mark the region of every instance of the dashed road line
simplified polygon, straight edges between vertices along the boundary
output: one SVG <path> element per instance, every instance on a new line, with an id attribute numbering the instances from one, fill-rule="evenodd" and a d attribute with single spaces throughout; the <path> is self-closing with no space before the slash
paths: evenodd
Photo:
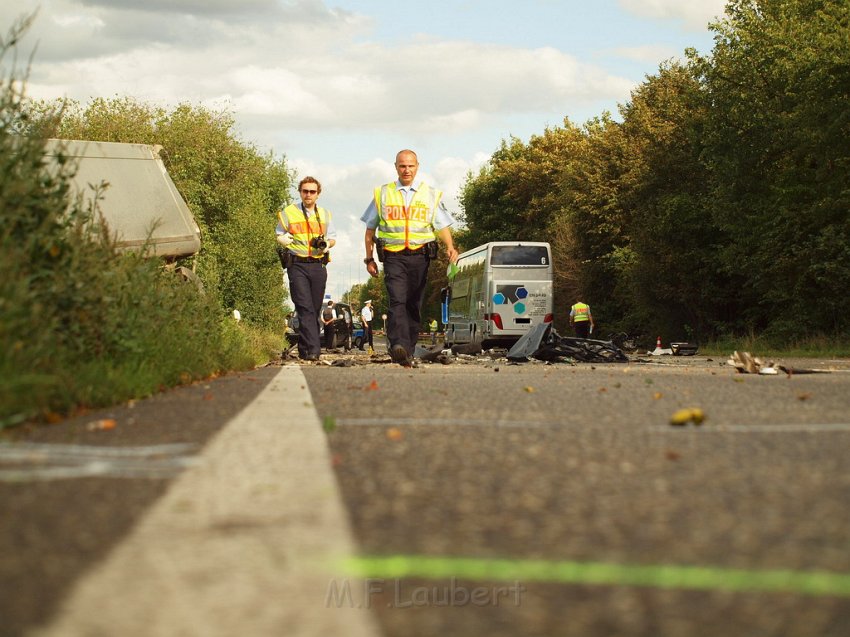
<path id="1" fill-rule="evenodd" d="M 340 418 L 335 421 L 337 426 L 454 426 L 508 428 L 555 428 L 580 425 L 583 427 L 610 428 L 609 423 L 602 426 L 580 422 L 566 423 L 562 421 L 520 421 L 493 419 L 465 419 L 451 418 L 445 419 L 429 417 L 430 418 Z M 720 424 L 716 423 L 687 428 L 664 425 L 651 426 L 648 431 L 679 434 L 684 431 L 693 431 L 721 433 L 795 433 L 806 432 L 813 433 L 850 432 L 850 423 L 777 423 L 755 424 Z"/>
<path id="2" fill-rule="evenodd" d="M 32 482 L 96 477 L 113 478 L 171 478 L 198 461 L 188 453 L 197 451 L 198 445 L 188 443 L 157 445 L 138 447 L 111 447 L 84 445 L 25 443 L 12 442 L 0 445 L 0 482 Z"/>

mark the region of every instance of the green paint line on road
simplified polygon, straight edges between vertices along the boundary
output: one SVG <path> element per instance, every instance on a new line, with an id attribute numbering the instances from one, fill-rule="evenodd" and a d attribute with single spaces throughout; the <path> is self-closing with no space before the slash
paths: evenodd
<path id="1" fill-rule="evenodd" d="M 414 578 L 437 579 L 454 578 L 475 580 L 537 582 L 590 585 L 611 585 L 737 592 L 787 592 L 813 596 L 827 596 L 850 597 L 850 574 L 820 571 L 770 570 L 752 570 L 705 566 L 655 565 L 635 565 L 594 562 L 495 559 L 397 555 L 393 556 L 367 556 L 348 558 L 341 565 L 348 575 L 363 578 Z"/>

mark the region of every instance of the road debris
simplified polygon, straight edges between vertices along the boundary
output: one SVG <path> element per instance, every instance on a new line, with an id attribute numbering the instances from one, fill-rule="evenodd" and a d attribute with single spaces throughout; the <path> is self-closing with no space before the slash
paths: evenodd
<path id="1" fill-rule="evenodd" d="M 742 352 L 734 351 L 728 360 L 727 365 L 734 367 L 738 373 L 756 374 L 763 375 L 777 375 L 780 371 L 784 373 L 789 377 L 793 375 L 802 374 L 806 374 L 829 373 L 834 370 L 825 370 L 801 368 L 796 368 L 783 365 L 779 365 L 769 360 L 766 362 L 762 359 L 747 352 Z"/>
<path id="2" fill-rule="evenodd" d="M 760 358 L 752 355 L 748 352 L 742 352 L 734 351 L 726 363 L 735 368 L 739 373 L 760 374 L 766 374 L 771 375 L 777 373 L 772 361 L 766 362 Z"/>
<path id="3" fill-rule="evenodd" d="M 699 345 L 687 342 L 670 342 L 670 348 L 674 356 L 692 356 L 697 354 Z"/>
<path id="4" fill-rule="evenodd" d="M 530 358 L 550 362 L 556 362 L 566 359 L 597 363 L 610 362 L 628 362 L 628 357 L 611 341 L 605 341 L 572 337 L 563 337 L 558 334 L 552 325 L 547 323 L 535 326 L 521 338 L 517 342 L 507 353 L 508 360 L 515 362 L 521 362 L 526 361 Z"/>
<path id="5" fill-rule="evenodd" d="M 108 418 L 106 419 L 102 419 L 91 422 L 86 425 L 86 429 L 89 431 L 97 431 L 110 430 L 114 429 L 118 425 L 115 419 Z"/>
<path id="6" fill-rule="evenodd" d="M 438 346 L 428 348 L 417 345 L 415 349 L 414 358 L 418 359 L 424 362 L 433 363 L 437 362 L 442 364 L 447 365 L 452 363 L 452 350 L 445 350 Z"/>
<path id="7" fill-rule="evenodd" d="M 690 423 L 698 426 L 702 424 L 706 418 L 703 410 L 699 408 L 686 408 L 678 410 L 671 416 L 670 423 L 671 426 L 685 426 Z"/>
<path id="8" fill-rule="evenodd" d="M 498 347 L 484 350 L 480 343 L 468 344 L 446 348 L 440 345 L 425 346 L 417 344 L 412 367 L 416 368 L 421 364 L 483 364 L 487 365 L 499 362 L 513 365 L 528 363 L 544 363 L 548 364 L 584 362 L 595 363 L 630 362 L 628 356 L 612 341 L 559 336 L 551 324 L 541 324 L 533 328 L 516 343 L 510 350 Z M 319 361 L 300 361 L 295 354 L 282 355 L 279 361 L 271 364 L 309 366 L 353 367 L 367 365 L 393 363 L 392 358 L 384 352 L 368 354 L 359 350 L 345 350 L 338 349 L 323 352 Z"/>

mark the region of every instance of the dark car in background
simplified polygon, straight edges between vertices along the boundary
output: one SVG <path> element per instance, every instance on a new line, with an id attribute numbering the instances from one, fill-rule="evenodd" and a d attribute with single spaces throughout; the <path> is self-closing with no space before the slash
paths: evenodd
<path id="1" fill-rule="evenodd" d="M 352 348 L 354 319 L 349 305 L 342 303 L 335 303 L 333 307 L 336 318 L 334 322 L 334 341 L 331 349 L 342 347 L 347 351 Z M 286 326 L 286 337 L 288 344 L 285 354 L 290 355 L 296 355 L 299 334 L 300 320 L 295 311 L 288 316 Z M 320 323 L 320 331 L 322 348 L 325 349 L 324 330 L 324 325 Z"/>
<path id="2" fill-rule="evenodd" d="M 334 324 L 334 341 L 332 349 L 342 347 L 347 351 L 352 348 L 353 336 L 353 317 L 350 306 L 340 302 L 334 304 L 334 309 L 336 317 Z"/>
<path id="3" fill-rule="evenodd" d="M 352 332 L 353 346 L 361 350 L 364 350 L 366 345 L 365 338 L 365 328 L 361 320 L 361 319 L 354 317 L 352 325 Z"/>

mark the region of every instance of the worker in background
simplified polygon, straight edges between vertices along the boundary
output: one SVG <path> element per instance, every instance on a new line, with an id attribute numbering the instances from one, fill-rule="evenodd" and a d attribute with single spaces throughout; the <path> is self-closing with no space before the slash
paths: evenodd
<path id="1" fill-rule="evenodd" d="M 438 324 L 437 320 L 432 318 L 429 324 L 429 329 L 431 336 L 431 344 L 436 345 L 437 336 L 438 328 Z"/>
<path id="2" fill-rule="evenodd" d="M 372 199 L 361 219 L 366 225 L 364 240 L 366 252 L 365 264 L 371 277 L 378 277 L 378 267 L 374 257 L 376 246 L 379 260 L 383 261 L 385 280 L 389 301 L 387 329 L 390 356 L 394 362 L 406 367 L 411 366 L 421 322 L 421 305 L 430 262 L 437 257 L 437 237 L 445 244 L 450 263 L 456 263 L 458 255 L 453 243 L 450 227 L 455 221 L 444 206 L 443 192 L 415 179 L 419 165 L 417 155 L 411 150 L 405 149 L 396 154 L 395 164 L 398 180 L 375 188 Z"/>
<path id="3" fill-rule="evenodd" d="M 588 338 L 593 331 L 594 323 L 591 311 L 589 305 L 579 301 L 572 306 L 569 317 L 570 324 L 573 326 L 576 336 L 580 338 Z"/>
<path id="4" fill-rule="evenodd" d="M 361 311 L 361 318 L 364 328 L 364 344 L 368 342 L 368 352 L 370 355 L 374 353 L 373 344 L 373 340 L 372 321 L 374 317 L 371 300 L 366 300 L 364 306 Z"/>
<path id="5" fill-rule="evenodd" d="M 336 234 L 329 211 L 316 205 L 321 191 L 321 185 L 314 177 L 303 177 L 299 185 L 300 204 L 291 204 L 278 212 L 278 223 L 276 229 L 276 237 L 280 247 L 281 264 L 288 272 L 289 290 L 299 321 L 298 353 L 301 360 L 318 361 L 321 351 L 321 341 L 319 331 L 319 318 L 327 280 L 326 266 L 329 261 L 329 251 L 335 244 Z"/>

